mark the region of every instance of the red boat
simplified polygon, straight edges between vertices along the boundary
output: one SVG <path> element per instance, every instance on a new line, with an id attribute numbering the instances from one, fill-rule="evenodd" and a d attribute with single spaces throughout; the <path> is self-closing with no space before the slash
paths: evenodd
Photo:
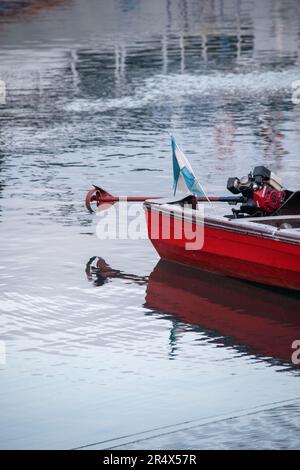
<path id="1" fill-rule="evenodd" d="M 157 251 L 161 258 L 206 270 L 252 281 L 291 289 L 300 290 L 300 192 L 284 191 L 274 176 L 263 167 L 258 167 L 245 179 L 229 178 L 227 188 L 235 194 L 242 193 L 243 202 L 240 208 L 228 216 L 218 216 L 213 213 L 201 217 L 196 199 L 192 194 L 175 201 L 155 200 L 145 201 L 144 206 L 146 212 L 149 238 Z M 203 239 L 202 246 L 193 248 L 191 234 L 199 240 Z"/>
<path id="2" fill-rule="evenodd" d="M 144 196 L 123 198 L 113 196 L 98 186 L 94 186 L 86 195 L 86 206 L 89 211 L 93 211 L 93 205 L 98 211 L 102 207 L 106 208 L 119 201 L 144 201 L 148 228 L 148 236 L 161 258 L 205 270 L 265 284 L 300 290 L 300 191 L 290 191 L 284 189 L 279 178 L 268 169 L 262 166 L 258 166 L 244 178 L 228 178 L 227 189 L 235 196 L 225 197 L 207 197 L 204 192 L 201 197 L 189 194 L 176 200 L 164 200 L 157 197 L 151 199 Z M 219 205 L 224 202 L 234 205 L 241 204 L 237 209 L 232 209 L 232 214 L 223 216 L 224 208 Z M 204 217 L 203 206 L 198 205 L 204 201 L 210 210 Z M 220 216 L 216 214 L 217 209 L 222 211 Z M 188 172 L 187 179 L 194 177 Z"/>

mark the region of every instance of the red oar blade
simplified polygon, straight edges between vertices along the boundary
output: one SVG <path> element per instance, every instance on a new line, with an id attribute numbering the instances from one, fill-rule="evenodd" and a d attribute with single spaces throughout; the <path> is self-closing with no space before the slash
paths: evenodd
<path id="1" fill-rule="evenodd" d="M 105 190 L 95 185 L 93 185 L 93 189 L 92 187 L 88 192 L 86 196 L 85 204 L 87 209 L 91 212 L 94 212 L 107 209 L 113 205 L 115 201 L 114 202 L 114 197 Z"/>

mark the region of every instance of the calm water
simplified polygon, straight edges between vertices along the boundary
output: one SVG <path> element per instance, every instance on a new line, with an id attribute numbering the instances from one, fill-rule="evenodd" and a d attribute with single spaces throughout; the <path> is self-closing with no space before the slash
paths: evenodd
<path id="1" fill-rule="evenodd" d="M 208 192 L 223 194 L 228 176 L 243 175 L 257 164 L 264 164 L 283 176 L 287 188 L 299 188 L 300 105 L 291 104 L 292 82 L 300 78 L 299 62 L 300 6 L 298 0 L 272 2 L 265 0 L 242 1 L 158 0 L 62 0 L 54 2 L 28 0 L 21 2 L 0 1 L 0 79 L 6 82 L 6 103 L 0 106 L 0 340 L 6 351 L 6 364 L 0 355 L 0 448 L 72 448 L 96 444 L 91 448 L 250 448 L 300 448 L 300 370 L 291 365 L 292 341 L 300 338 L 300 296 L 169 265 L 159 261 L 148 240 L 99 241 L 95 234 L 97 218 L 87 213 L 83 203 L 86 192 L 94 182 L 117 194 L 171 194 L 171 172 L 169 131 L 173 132 L 193 163 L 194 168 Z"/>

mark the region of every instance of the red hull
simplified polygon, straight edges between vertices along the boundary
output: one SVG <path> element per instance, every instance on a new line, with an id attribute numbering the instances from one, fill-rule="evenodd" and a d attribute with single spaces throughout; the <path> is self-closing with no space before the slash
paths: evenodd
<path id="1" fill-rule="evenodd" d="M 149 237 L 161 258 L 196 267 L 201 269 L 223 274 L 265 284 L 300 290 L 300 245 L 296 243 L 290 243 L 269 237 L 246 233 L 240 233 L 219 227 L 212 227 L 205 219 L 204 228 L 204 244 L 202 249 L 190 250 L 186 249 L 187 240 L 183 237 L 175 240 L 174 234 L 182 222 L 179 218 L 173 217 L 168 221 L 170 215 L 163 212 L 151 210 L 146 206 Z M 162 228 L 165 223 L 170 223 L 170 237 L 164 240 L 160 235 L 157 239 L 151 236 L 152 232 L 162 234 Z M 195 223 L 185 220 L 185 224 L 190 224 L 190 230 L 196 231 L 197 227 Z"/>

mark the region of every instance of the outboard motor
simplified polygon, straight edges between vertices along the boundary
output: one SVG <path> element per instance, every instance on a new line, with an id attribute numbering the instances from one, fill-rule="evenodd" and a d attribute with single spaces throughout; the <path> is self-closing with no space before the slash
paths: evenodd
<path id="1" fill-rule="evenodd" d="M 282 185 L 281 179 L 264 166 L 258 166 L 246 176 L 240 179 L 236 177 L 229 178 L 227 184 L 227 189 L 234 194 L 242 194 L 244 201 L 238 210 L 233 210 L 234 215 L 237 217 L 241 214 L 247 214 L 253 216 L 266 216 L 271 215 L 280 208 L 285 199 L 285 192 Z"/>

